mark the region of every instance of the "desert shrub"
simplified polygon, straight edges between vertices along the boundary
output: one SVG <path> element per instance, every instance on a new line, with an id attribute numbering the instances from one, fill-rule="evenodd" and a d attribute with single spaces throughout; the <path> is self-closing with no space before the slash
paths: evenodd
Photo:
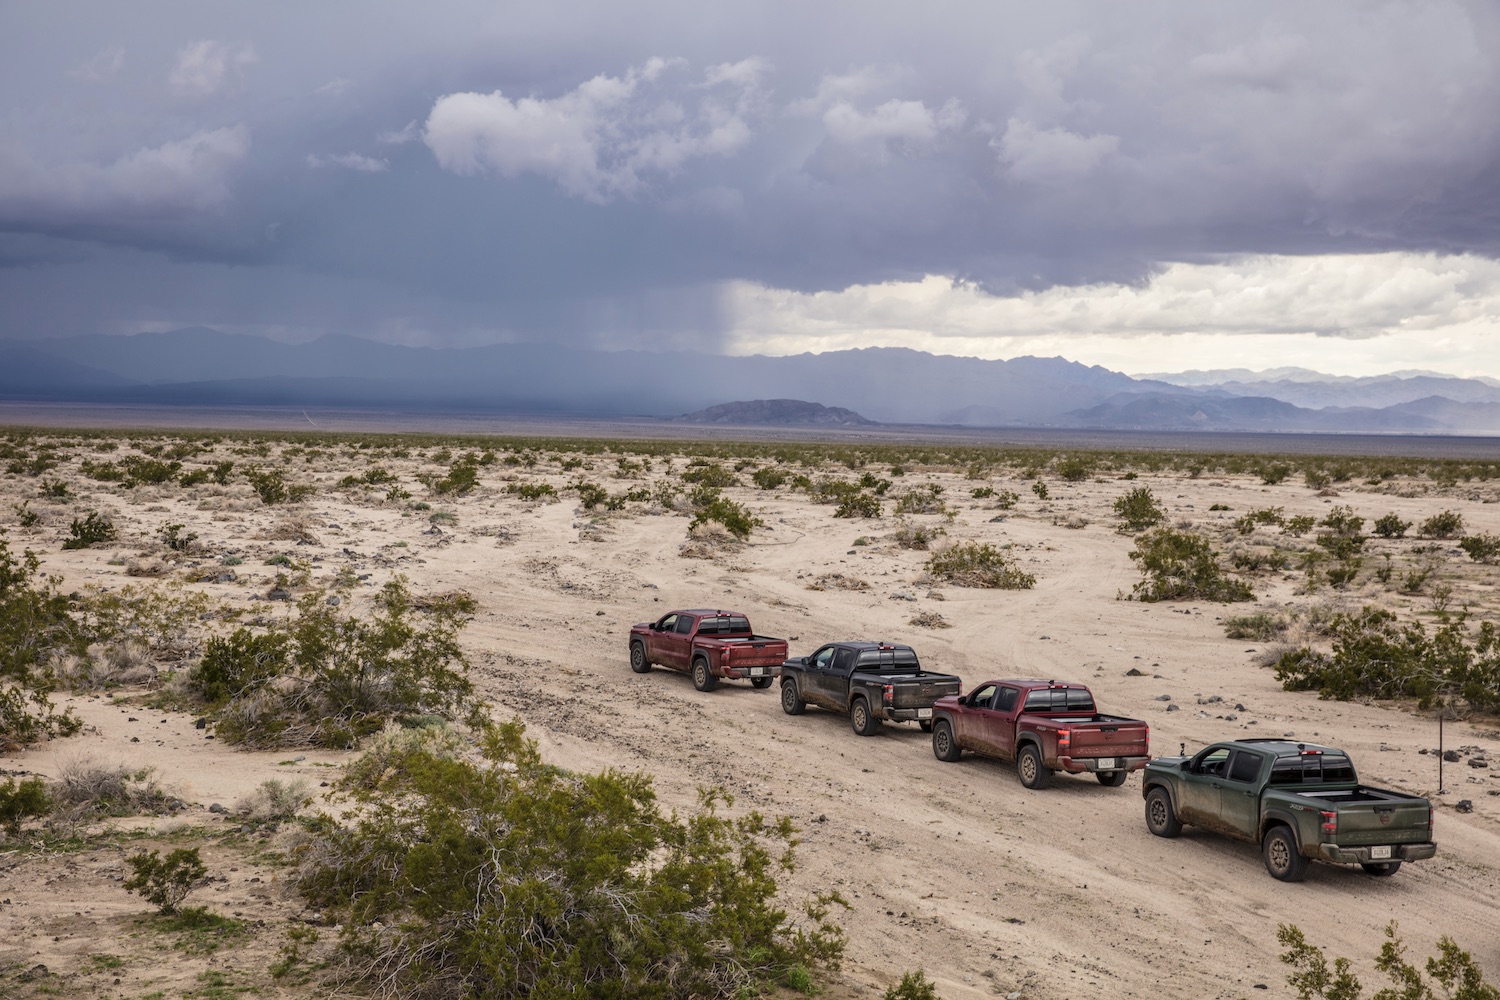
<path id="1" fill-rule="evenodd" d="M 1054 471 L 1064 480 L 1068 482 L 1080 482 L 1090 477 L 1093 473 L 1094 463 L 1085 457 L 1077 456 L 1068 456 L 1057 461 L 1054 465 Z"/>
<path id="2" fill-rule="evenodd" d="M 282 822 L 296 817 L 311 801 L 307 782 L 301 778 L 283 782 L 273 778 L 265 781 L 236 802 L 234 812 L 256 823 Z"/>
<path id="3" fill-rule="evenodd" d="M 943 487 L 933 482 L 905 490 L 897 499 L 895 510 L 896 515 L 919 514 L 940 514 L 945 512 L 946 507 L 941 497 Z"/>
<path id="4" fill-rule="evenodd" d="M 774 467 L 764 467 L 754 471 L 751 476 L 752 481 L 762 490 L 773 490 L 782 486 L 788 479 L 788 473 Z"/>
<path id="5" fill-rule="evenodd" d="M 988 486 L 971 489 L 971 497 L 974 499 L 987 499 L 995 496 L 995 491 L 993 487 Z"/>
<path id="6" fill-rule="evenodd" d="M 592 510 L 599 506 L 607 504 L 610 499 L 608 490 L 602 486 L 585 480 L 580 480 L 571 486 L 578 494 L 581 506 L 586 510 Z"/>
<path id="7" fill-rule="evenodd" d="M 883 996 L 883 1000 L 943 1000 L 936 990 L 935 985 L 926 978 L 924 970 L 919 969 L 914 972 L 904 973 L 900 982 L 887 988 Z"/>
<path id="8" fill-rule="evenodd" d="M 18 748 L 49 736 L 75 732 L 80 724 L 71 712 L 55 713 L 50 697 L 56 686 L 56 678 L 49 664 L 56 657 L 84 654 L 88 636 L 70 612 L 68 599 L 59 593 L 53 580 L 36 585 L 40 564 L 36 555 L 29 550 L 17 558 L 0 532 L 0 748 Z"/>
<path id="9" fill-rule="evenodd" d="M 6 777 L 4 784 L 0 784 L 0 823 L 11 836 L 19 835 L 22 823 L 27 819 L 47 815 L 52 805 L 44 780 L 40 778 L 24 779 L 18 783 L 13 777 Z"/>
<path id="10" fill-rule="evenodd" d="M 1220 567 L 1208 539 L 1195 533 L 1163 527 L 1139 535 L 1129 556 L 1138 563 L 1144 579 L 1135 585 L 1132 592 L 1136 599 L 1147 602 L 1188 599 L 1228 602 L 1252 600 L 1254 596 L 1250 587 L 1243 582 L 1226 576 Z"/>
<path id="11" fill-rule="evenodd" d="M 1020 498 L 1018 494 L 1010 490 L 1000 490 L 995 495 L 996 505 L 999 509 L 1006 510 L 1013 509 Z"/>
<path id="12" fill-rule="evenodd" d="M 478 472 L 479 468 L 478 457 L 469 452 L 452 463 L 446 476 L 432 482 L 431 488 L 440 495 L 448 494 L 463 495 L 473 490 L 478 484 Z"/>
<path id="13" fill-rule="evenodd" d="M 70 538 L 63 543 L 63 549 L 82 549 L 115 540 L 117 536 L 117 532 L 110 517 L 91 510 L 83 519 L 74 518 L 70 527 Z"/>
<path id="14" fill-rule="evenodd" d="M 995 589 L 1031 589 L 1035 584 L 1035 576 L 1021 570 L 1012 557 L 992 544 L 966 541 L 948 546 L 934 553 L 926 562 L 926 569 L 933 576 L 958 586 Z"/>
<path id="15" fill-rule="evenodd" d="M 1351 506 L 1334 506 L 1319 524 L 1331 533 L 1346 537 L 1358 536 L 1361 532 L 1366 519 L 1356 514 Z"/>
<path id="16" fill-rule="evenodd" d="M 1260 548 L 1237 548 L 1230 553 L 1229 562 L 1237 569 L 1248 572 L 1267 571 L 1277 571 L 1285 569 L 1290 565 L 1290 554 L 1278 548 Z"/>
<path id="17" fill-rule="evenodd" d="M 1447 539 L 1455 537 L 1461 534 L 1463 530 L 1463 519 L 1461 514 L 1448 510 L 1444 511 L 1425 520 L 1421 525 L 1418 532 L 1422 538 Z"/>
<path id="18" fill-rule="evenodd" d="M 1373 530 L 1375 534 L 1383 538 L 1401 538 L 1412 525 L 1412 522 L 1403 520 L 1393 511 L 1375 520 L 1373 524 Z"/>
<path id="19" fill-rule="evenodd" d="M 884 496 L 894 484 L 891 480 L 879 477 L 870 472 L 865 472 L 860 477 L 858 484 L 860 488 L 870 490 L 877 496 Z"/>
<path id="20" fill-rule="evenodd" d="M 1044 501 L 1049 499 L 1049 493 L 1048 489 L 1044 483 L 1039 481 L 1032 484 L 1032 491 L 1039 499 Z"/>
<path id="21" fill-rule="evenodd" d="M 682 481 L 688 484 L 721 488 L 738 485 L 738 480 L 732 471 L 717 463 L 710 463 L 698 465 L 691 465 L 683 471 L 680 477 Z"/>
<path id="22" fill-rule="evenodd" d="M 934 526 L 926 526 L 903 522 L 890 537 L 892 541 L 901 548 L 923 551 L 927 551 L 935 540 L 946 533 L 945 528 Z"/>
<path id="23" fill-rule="evenodd" d="M 157 850 L 139 852 L 125 859 L 133 874 L 122 883 L 127 892 L 140 894 L 143 898 L 157 906 L 162 915 L 171 915 L 178 912 L 178 907 L 199 881 L 209 873 L 201 860 L 198 848 L 184 849 L 174 849 L 164 859 Z"/>
<path id="24" fill-rule="evenodd" d="M 41 482 L 38 493 L 44 498 L 66 503 L 72 496 L 72 492 L 65 481 L 48 479 Z"/>
<path id="25" fill-rule="evenodd" d="M 1297 515 L 1286 519 L 1283 529 L 1284 533 L 1295 537 L 1299 537 L 1312 529 L 1316 524 L 1316 518 L 1311 515 Z"/>
<path id="26" fill-rule="evenodd" d="M 1471 634 L 1461 616 L 1440 621 L 1430 635 L 1421 622 L 1402 622 L 1391 612 L 1371 605 L 1356 612 L 1337 612 L 1328 623 L 1333 642 L 1330 654 L 1304 647 L 1285 653 L 1276 665 L 1276 677 L 1288 691 L 1315 690 L 1324 698 L 1347 700 L 1363 697 L 1392 698 L 1413 697 L 1424 709 L 1455 695 L 1475 709 L 1491 711 L 1500 707 L 1500 633 L 1492 622 L 1484 622 Z"/>
<path id="27" fill-rule="evenodd" d="M 158 532 L 158 537 L 167 548 L 176 552 L 186 553 L 191 551 L 198 536 L 195 532 L 185 532 L 185 525 L 180 523 L 169 523 L 163 525 Z"/>
<path id="28" fill-rule="evenodd" d="M 21 527 L 31 527 L 40 523 L 42 517 L 37 513 L 29 508 L 29 500 L 12 506 Z"/>
<path id="29" fill-rule="evenodd" d="M 380 729 L 388 720 L 432 716 L 449 718 L 475 708 L 467 663 L 456 637 L 472 613 L 473 599 L 460 595 L 450 600 L 424 601 L 411 595 L 402 579 L 385 584 L 370 613 L 344 615 L 315 592 L 302 598 L 295 620 L 256 633 L 244 628 L 207 643 L 202 663 L 189 675 L 188 687 L 217 718 L 220 738 L 255 746 L 307 744 L 344 747 Z"/>
<path id="30" fill-rule="evenodd" d="M 162 790 L 151 769 L 129 768 L 122 765 L 104 765 L 85 758 L 66 761 L 59 769 L 58 777 L 51 792 L 56 807 L 71 814 L 73 821 L 126 816 L 158 811 L 166 805 L 168 797 Z"/>
<path id="31" fill-rule="evenodd" d="M 298 502 L 315 493 L 315 486 L 304 484 L 288 484 L 283 470 L 276 468 L 263 470 L 257 467 L 251 467 L 245 471 L 245 475 L 261 502 L 267 506 Z"/>
<path id="32" fill-rule="evenodd" d="M 231 459 L 213 463 L 210 475 L 213 481 L 219 486 L 227 486 L 230 482 L 235 463 Z"/>
<path id="33" fill-rule="evenodd" d="M 860 491 L 841 500 L 836 509 L 833 516 L 839 518 L 879 518 L 882 514 L 882 506 L 878 497 L 873 494 Z"/>
<path id="34" fill-rule="evenodd" d="M 716 494 L 706 499 L 700 496 L 694 496 L 694 516 L 689 527 L 690 531 L 697 526 L 713 522 L 720 524 L 736 538 L 742 541 L 748 538 L 753 529 L 764 525 L 764 521 L 750 513 L 749 508 Z"/>
<path id="35" fill-rule="evenodd" d="M 1458 541 L 1459 547 L 1469 555 L 1472 560 L 1485 563 L 1493 563 L 1500 555 L 1500 537 L 1490 533 L 1482 533 L 1477 535 L 1467 536 Z"/>
<path id="36" fill-rule="evenodd" d="M 506 488 L 505 493 L 518 496 L 525 500 L 533 501 L 557 498 L 557 491 L 551 484 L 543 483 L 539 484 L 527 483 L 509 483 Z"/>
<path id="37" fill-rule="evenodd" d="M 1276 485 L 1284 481 L 1292 472 L 1291 466 L 1285 463 L 1266 463 L 1257 467 L 1255 471 L 1261 478 L 1264 485 Z"/>
<path id="38" fill-rule="evenodd" d="M 202 484 L 208 481 L 211 477 L 211 473 L 210 469 L 200 468 L 191 471 L 182 473 L 178 479 L 179 484 L 185 487 L 190 487 Z"/>
<path id="39" fill-rule="evenodd" d="M 518 722 L 487 730 L 476 761 L 414 749 L 370 784 L 340 785 L 360 806 L 345 826 L 328 825 L 300 871 L 303 896 L 344 922 L 347 959 L 382 995 L 471 997 L 492 1000 L 532 997 L 663 998 L 756 996 L 786 979 L 791 969 L 837 968 L 845 935 L 826 918 L 837 897 L 820 897 L 807 905 L 805 920 L 795 920 L 777 903 L 778 879 L 794 865 L 795 830 L 788 819 L 769 821 L 756 811 L 728 819 L 719 809 L 731 801 L 721 790 L 703 790 L 694 809 L 662 811 L 648 776 L 609 771 L 585 776 L 547 765 Z"/>
<path id="40" fill-rule="evenodd" d="M 1250 615 L 1226 617 L 1223 623 L 1226 638 L 1266 642 L 1272 642 L 1284 636 L 1289 624 L 1284 617 L 1263 612 Z"/>
<path id="41" fill-rule="evenodd" d="M 1394 988 L 1383 989 L 1374 994 L 1372 1000 L 1431 1000 L 1438 995 L 1431 984 L 1436 984 L 1450 1000 L 1500 1000 L 1500 987 L 1485 982 L 1484 973 L 1471 956 L 1445 934 L 1438 939 L 1438 955 L 1428 957 L 1422 969 L 1407 961 L 1396 923 L 1392 921 L 1385 928 L 1385 940 L 1373 965 L 1394 984 Z M 1299 1000 L 1360 1000 L 1364 996 L 1363 985 L 1353 973 L 1350 961 L 1343 957 L 1336 958 L 1331 970 L 1322 949 L 1308 944 L 1301 930 L 1294 925 L 1280 924 L 1276 940 L 1288 949 L 1280 957 L 1281 962 L 1298 970 L 1288 975 L 1288 983 L 1296 990 Z"/>
<path id="42" fill-rule="evenodd" d="M 159 485 L 174 481 L 183 467 L 179 461 L 163 461 L 153 458 L 144 458 L 137 456 L 127 456 L 119 461 L 124 474 L 123 485 L 128 488 L 143 485 Z"/>
<path id="43" fill-rule="evenodd" d="M 1257 526 L 1266 525 L 1281 525 L 1285 524 L 1282 507 L 1272 507 L 1260 509 L 1251 510 L 1234 521 L 1235 528 L 1241 534 L 1250 534 Z"/>
<path id="44" fill-rule="evenodd" d="M 1164 522 L 1166 518 L 1166 513 L 1158 502 L 1149 488 L 1143 486 L 1131 490 L 1116 499 L 1113 504 L 1114 511 L 1121 520 L 1120 531 L 1124 533 L 1138 532 Z"/>

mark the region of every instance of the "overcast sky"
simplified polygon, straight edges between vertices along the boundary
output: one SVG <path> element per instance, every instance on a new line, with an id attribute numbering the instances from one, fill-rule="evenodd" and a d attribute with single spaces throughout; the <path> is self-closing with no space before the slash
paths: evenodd
<path id="1" fill-rule="evenodd" d="M 1344 375 L 1415 369 L 1500 377 L 1500 9 L 1493 2 L 1003 3 L 427 2 L 205 3 L 200 0 L 42 3 L 0 0 L 0 338 L 136 332 L 200 325 L 302 341 L 328 332 L 434 346 L 541 340 L 597 347 L 778 354 L 893 345 L 977 356 L 1059 355 L 1128 372 L 1301 365 Z"/>

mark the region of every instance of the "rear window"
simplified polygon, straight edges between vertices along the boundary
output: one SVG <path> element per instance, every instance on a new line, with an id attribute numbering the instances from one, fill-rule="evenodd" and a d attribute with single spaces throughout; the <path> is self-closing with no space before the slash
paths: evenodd
<path id="1" fill-rule="evenodd" d="M 751 630 L 747 617 L 738 615 L 726 615 L 724 616 L 707 616 L 700 620 L 698 631 L 699 635 L 749 634 Z"/>
<path id="2" fill-rule="evenodd" d="M 887 649 L 866 649 L 859 652 L 858 664 L 861 668 L 879 671 L 890 671 L 915 672 L 920 669 L 918 658 L 913 649 L 909 647 L 895 647 Z"/>
<path id="3" fill-rule="evenodd" d="M 1271 785 L 1290 785 L 1308 783 L 1356 782 L 1355 770 L 1349 758 L 1342 754 L 1325 754 L 1306 754 L 1295 757 L 1278 758 L 1274 763 L 1270 779 Z"/>
<path id="4" fill-rule="evenodd" d="M 1031 691 L 1027 696 L 1024 708 L 1025 712 L 1058 712 L 1065 711 L 1095 713 L 1095 704 L 1090 691 L 1085 688 L 1065 688 L 1059 687 Z"/>

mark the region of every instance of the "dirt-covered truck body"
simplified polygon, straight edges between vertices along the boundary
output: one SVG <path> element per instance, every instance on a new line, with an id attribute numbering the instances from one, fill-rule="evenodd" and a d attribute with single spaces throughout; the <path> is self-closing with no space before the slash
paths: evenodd
<path id="1" fill-rule="evenodd" d="M 1272 876 L 1287 882 L 1302 879 L 1311 860 L 1358 865 L 1377 877 L 1394 874 L 1404 862 L 1433 857 L 1433 809 L 1425 798 L 1360 785 L 1351 759 L 1342 750 L 1279 739 L 1252 739 L 1215 743 L 1195 755 L 1157 759 L 1145 770 L 1143 790 L 1147 828 L 1157 836 L 1176 837 L 1184 825 L 1193 825 L 1261 845 L 1264 864 Z"/>
<path id="2" fill-rule="evenodd" d="M 942 761 L 956 761 L 965 750 L 998 759 L 1015 761 L 1022 784 L 1029 788 L 1046 788 L 1054 772 L 1091 773 L 1105 786 L 1121 786 L 1129 772 L 1143 768 L 1149 763 L 1149 726 L 1143 721 L 1098 713 L 1090 690 L 1082 685 L 1042 679 L 1008 679 L 985 682 L 965 695 L 940 699 L 934 706 L 933 752 Z"/>
<path id="3" fill-rule="evenodd" d="M 755 688 L 766 688 L 772 683 L 788 653 L 786 640 L 754 634 L 747 616 L 738 612 L 702 609 L 672 611 L 654 622 L 636 624 L 632 627 L 628 641 L 632 669 L 638 673 L 646 673 L 655 665 L 690 674 L 695 687 L 702 692 L 714 689 L 721 679 L 749 679 Z"/>
<path id="4" fill-rule="evenodd" d="M 962 682 L 956 676 L 926 671 L 910 646 L 877 642 L 834 642 L 821 647 L 811 655 L 787 660 L 782 666 L 782 708 L 789 715 L 800 715 L 808 705 L 847 714 L 856 733 L 863 736 L 874 735 L 882 721 L 917 721 L 925 731 L 931 727 L 932 706 L 939 698 L 959 692 Z"/>

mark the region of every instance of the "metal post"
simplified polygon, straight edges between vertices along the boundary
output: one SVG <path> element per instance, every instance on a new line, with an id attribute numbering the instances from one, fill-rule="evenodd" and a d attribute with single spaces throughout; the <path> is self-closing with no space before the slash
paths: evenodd
<path id="1" fill-rule="evenodd" d="M 1439 794 L 1442 794 L 1444 790 L 1443 775 L 1444 753 L 1443 727 L 1444 717 L 1444 709 L 1440 707 L 1439 712 L 1439 749 L 1438 753 L 1439 763 Z"/>

